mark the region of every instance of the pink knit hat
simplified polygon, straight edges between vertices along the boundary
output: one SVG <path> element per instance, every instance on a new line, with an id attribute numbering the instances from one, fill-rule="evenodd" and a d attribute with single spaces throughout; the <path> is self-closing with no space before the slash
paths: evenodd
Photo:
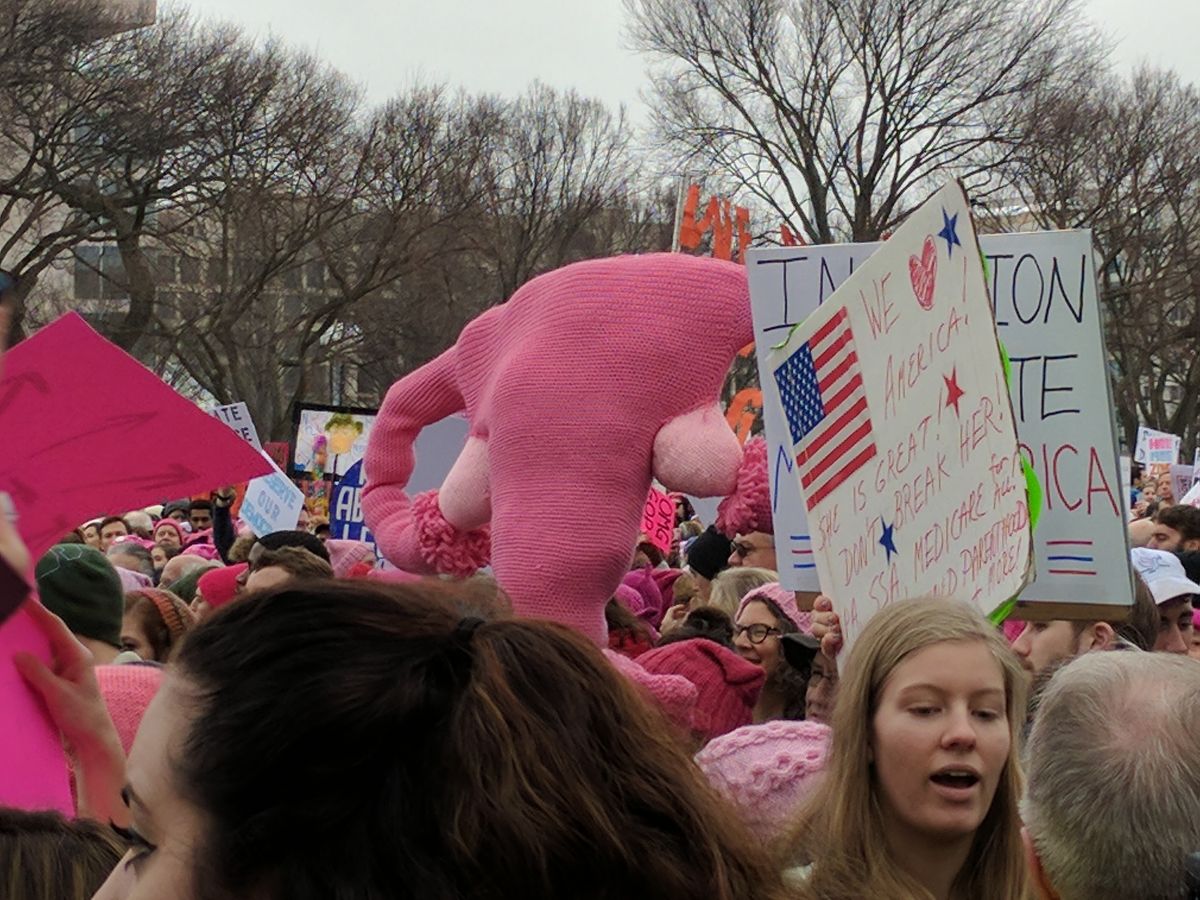
<path id="1" fill-rule="evenodd" d="M 663 599 L 661 590 L 653 576 L 653 569 L 646 567 L 633 570 L 625 575 L 618 590 L 622 587 L 632 590 L 637 596 L 636 600 L 631 599 L 630 610 L 639 617 L 656 629 L 661 623 L 663 612 Z"/>
<path id="2" fill-rule="evenodd" d="M 773 514 L 767 464 L 767 447 L 764 438 L 755 437 L 745 443 L 735 491 L 719 503 L 716 525 L 719 531 L 731 538 L 738 534 L 745 535 L 754 532 L 773 534 Z"/>
<path id="3" fill-rule="evenodd" d="M 785 589 L 777 582 L 772 582 L 750 590 L 742 600 L 737 610 L 735 621 L 740 618 L 743 611 L 750 602 L 766 599 L 775 604 L 800 632 L 811 635 L 812 621 L 812 614 L 800 610 L 796 602 L 794 592 Z"/>
<path id="4" fill-rule="evenodd" d="M 650 673 L 637 662 L 618 652 L 606 648 L 601 651 L 621 673 L 650 694 L 656 704 L 671 721 L 684 731 L 691 731 L 698 695 L 697 688 L 686 678 L 680 675 Z"/>
<path id="5" fill-rule="evenodd" d="M 753 709 L 767 674 L 762 668 L 747 661 L 734 652 L 712 641 L 704 639 L 689 639 L 654 649 L 640 655 L 637 662 L 650 673 L 682 675 L 696 686 L 698 697 L 691 723 L 691 730 L 708 740 L 751 722 Z"/>
<path id="6" fill-rule="evenodd" d="M 155 537 L 160 529 L 165 528 L 173 529 L 178 536 L 181 547 L 186 537 L 181 524 L 173 519 L 165 518 L 158 521 L 154 526 L 153 533 Z"/>
<path id="7" fill-rule="evenodd" d="M 237 579 L 249 566 L 245 563 L 212 569 L 204 573 L 197 582 L 197 590 L 209 607 L 214 609 L 222 607 L 232 601 L 236 593 L 237 587 Z"/>
<path id="8" fill-rule="evenodd" d="M 202 541 L 197 541 L 188 545 L 181 553 L 181 555 L 190 555 L 199 557 L 206 560 L 220 562 L 220 556 L 216 547 L 210 543 L 206 543 Z"/>
<path id="9" fill-rule="evenodd" d="M 374 551 L 370 545 L 362 541 L 330 539 L 324 544 L 329 553 L 331 565 L 334 571 L 335 577 L 342 578 L 350 577 L 353 571 L 362 563 L 368 563 L 373 567 L 376 559 Z"/>
<path id="10" fill-rule="evenodd" d="M 114 724 L 125 753 L 129 753 L 144 713 L 161 685 L 164 670 L 159 666 L 136 664 L 118 665 L 98 665 L 94 670 L 105 705 Z"/>
<path id="11" fill-rule="evenodd" d="M 825 766 L 831 735 L 829 727 L 818 722 L 777 720 L 763 724 L 741 727 L 712 741 L 696 755 L 695 760 L 715 788 L 738 808 L 744 821 L 760 840 L 769 842 L 783 835 L 794 821 L 801 806 L 814 789 Z"/>

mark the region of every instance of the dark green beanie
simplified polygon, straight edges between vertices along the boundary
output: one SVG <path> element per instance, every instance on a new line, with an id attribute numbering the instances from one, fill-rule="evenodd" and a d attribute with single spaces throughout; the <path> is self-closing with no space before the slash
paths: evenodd
<path id="1" fill-rule="evenodd" d="M 38 592 L 45 607 L 60 617 L 74 634 L 107 643 L 117 648 L 121 647 L 121 632 L 124 609 L 124 592 L 120 577 L 103 553 L 84 544 L 60 544 L 51 548 L 38 562 L 35 572 Z"/>
<path id="2" fill-rule="evenodd" d="M 194 599 L 200 577 L 210 571 L 210 567 L 198 567 L 190 570 L 169 585 L 169 590 L 181 598 L 187 603 L 191 603 Z"/>

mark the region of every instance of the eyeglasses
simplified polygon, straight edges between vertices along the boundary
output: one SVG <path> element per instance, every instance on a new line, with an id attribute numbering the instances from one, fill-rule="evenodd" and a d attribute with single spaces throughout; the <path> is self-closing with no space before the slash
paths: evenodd
<path id="1" fill-rule="evenodd" d="M 734 554 L 743 559 L 752 553 L 761 548 L 752 544 L 747 543 L 740 541 L 733 541 L 731 545 Z"/>
<path id="2" fill-rule="evenodd" d="M 780 629 L 759 623 L 745 626 L 739 625 L 734 628 L 734 637 L 746 634 L 751 644 L 756 645 L 762 644 L 768 636 L 778 636 L 782 634 Z"/>

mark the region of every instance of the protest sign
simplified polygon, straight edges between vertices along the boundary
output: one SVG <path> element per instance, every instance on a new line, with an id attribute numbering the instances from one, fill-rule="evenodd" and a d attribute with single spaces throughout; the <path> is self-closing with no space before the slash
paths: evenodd
<path id="1" fill-rule="evenodd" d="M 978 246 L 965 195 L 957 183 L 940 189 L 770 356 L 770 376 L 776 383 L 787 423 L 792 458 L 813 530 L 812 549 L 822 588 L 835 600 L 848 650 L 869 618 L 895 599 L 926 594 L 959 597 L 988 614 L 1018 594 L 1033 576 L 1031 536 L 1022 463 Z"/>
<path id="2" fill-rule="evenodd" d="M 645 505 L 641 522 L 640 532 L 646 535 L 650 542 L 666 556 L 670 552 L 674 531 L 675 509 L 674 502 L 668 494 L 651 487 Z"/>
<path id="3" fill-rule="evenodd" d="M 295 486 L 289 478 L 267 460 L 274 471 L 267 475 L 252 480 L 247 487 L 240 511 L 240 517 L 258 537 L 278 531 L 295 529 L 304 503 L 304 496 L 301 490 Z"/>
<path id="4" fill-rule="evenodd" d="M 1172 497 L 1174 502 L 1186 495 L 1194 483 L 1194 466 L 1174 464 L 1170 469 Z"/>
<path id="5" fill-rule="evenodd" d="M 0 384 L 0 431 L 8 436 L 0 447 L 0 489 L 10 493 L 18 514 L 22 536 L 36 559 L 68 531 L 87 519 L 161 502 L 164 498 L 206 493 L 219 485 L 236 483 L 269 471 L 269 463 L 225 426 L 174 391 L 149 370 L 95 332 L 77 314 L 67 314 L 6 354 L 4 379 Z"/>
<path id="6" fill-rule="evenodd" d="M 351 467 L 342 478 L 333 494 L 333 501 L 330 513 L 330 534 L 334 539 L 361 541 L 374 545 L 373 535 L 365 524 L 361 503 L 362 491 L 366 481 L 364 461 L 360 460 Z"/>
<path id="7" fill-rule="evenodd" d="M 1182 440 L 1179 436 L 1140 426 L 1138 432 L 1134 458 L 1134 462 L 1148 466 L 1168 466 L 1178 462 L 1179 450 Z"/>
<path id="8" fill-rule="evenodd" d="M 792 328 L 817 309 L 854 270 L 855 260 L 864 261 L 878 245 L 841 245 L 799 250 L 750 250 L 748 272 L 759 373 L 770 373 L 769 360 L 772 346 L 780 342 Z M 816 591 L 820 589 L 807 514 L 794 469 L 787 424 L 774 378 L 760 376 L 766 441 L 779 581 L 784 588 L 795 591 Z"/>
<path id="9" fill-rule="evenodd" d="M 1128 605 L 1133 601 L 1131 576 L 1124 553 L 1093 553 L 1093 547 L 1126 547 L 1127 501 L 1117 485 L 1122 484 L 1109 396 L 1101 318 L 1092 265 L 1089 231 L 980 235 L 979 242 L 987 262 L 999 336 L 1013 360 L 1010 392 L 1017 417 L 1017 436 L 1045 489 L 1035 540 L 1038 578 L 1021 593 L 1021 615 L 1032 618 L 1094 616 L 1094 605 Z M 790 325 L 805 318 L 881 245 L 864 244 L 757 250 L 749 253 L 748 270 L 761 360 L 765 334 L 773 344 Z M 777 546 L 803 549 L 792 536 L 806 539 L 810 532 L 796 488 L 772 468 Z M 783 413 L 767 400 L 766 429 L 771 465 L 787 466 L 787 436 L 778 422 Z M 764 393 L 771 393 L 770 379 L 764 379 Z M 778 323 L 773 331 L 763 330 L 771 322 Z"/>
<path id="10" fill-rule="evenodd" d="M 317 480 L 329 479 L 336 482 L 350 467 L 364 456 L 377 411 L 371 409 L 308 403 L 296 404 L 293 413 L 295 433 L 291 474 L 295 477 L 305 476 Z"/>
<path id="11" fill-rule="evenodd" d="M 243 401 L 233 404 L 218 406 L 210 410 L 213 416 L 227 425 L 240 437 L 256 449 L 261 451 L 263 447 L 260 442 L 257 431 L 247 406 Z"/>

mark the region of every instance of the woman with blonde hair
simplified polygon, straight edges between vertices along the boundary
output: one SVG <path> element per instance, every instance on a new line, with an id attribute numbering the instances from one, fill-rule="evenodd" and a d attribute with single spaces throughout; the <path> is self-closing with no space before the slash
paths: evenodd
<path id="1" fill-rule="evenodd" d="M 717 607 L 727 614 L 732 620 L 736 618 L 742 599 L 752 591 L 765 585 L 778 581 L 778 575 L 772 570 L 755 567 L 735 567 L 722 570 L 713 580 L 711 593 L 706 605 Z"/>
<path id="2" fill-rule="evenodd" d="M 877 615 L 866 626 L 846 663 L 832 719 L 833 737 L 825 779 L 803 812 L 787 848 L 793 860 L 812 864 L 795 872 L 803 897 L 814 900 L 856 900 L 867 897 L 931 900 L 1022 900 L 1028 895 L 1017 811 L 1022 782 L 1018 759 L 1018 737 L 1025 710 L 1025 680 L 1021 668 L 999 631 L 968 606 L 953 601 L 924 599 L 899 602 Z"/>

